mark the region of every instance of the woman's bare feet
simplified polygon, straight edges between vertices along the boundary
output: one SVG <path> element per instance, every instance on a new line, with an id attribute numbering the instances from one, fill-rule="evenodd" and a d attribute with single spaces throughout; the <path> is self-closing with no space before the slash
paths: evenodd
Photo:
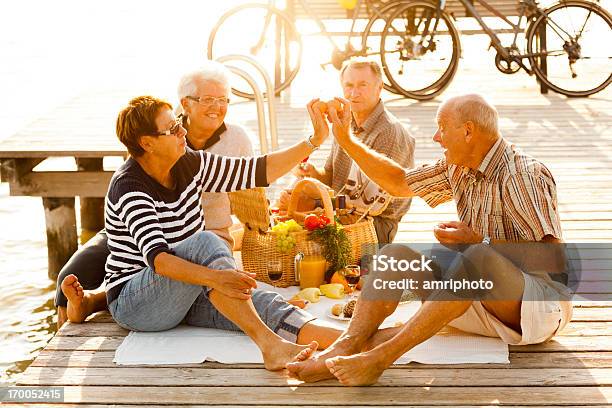
<path id="1" fill-rule="evenodd" d="M 261 351 L 264 359 L 264 365 L 267 370 L 274 371 L 284 369 L 288 362 L 292 361 L 296 355 L 301 354 L 309 355 L 315 352 L 318 348 L 318 344 L 315 340 L 308 345 L 300 345 L 283 340 L 280 344 L 277 344 L 268 351 Z"/>
<path id="2" fill-rule="evenodd" d="M 350 344 L 349 339 L 344 339 L 336 343 L 326 350 L 313 358 L 311 353 L 309 354 L 305 352 L 296 355 L 294 361 L 287 364 L 286 368 L 291 376 L 305 382 L 315 382 L 333 378 L 333 376 L 325 364 L 326 359 L 342 355 L 349 355 L 356 351 Z"/>
<path id="3" fill-rule="evenodd" d="M 61 284 L 62 291 L 68 300 L 67 307 L 67 317 L 70 322 L 77 323 L 81 323 L 93 312 L 92 309 L 91 295 L 84 291 L 76 276 L 71 274 L 65 277 Z"/>
<path id="4" fill-rule="evenodd" d="M 366 352 L 350 356 L 339 356 L 327 359 L 325 362 L 328 369 L 343 385 L 354 386 L 360 386 L 375 384 L 384 371 L 389 365 L 384 362 L 377 353 Z"/>

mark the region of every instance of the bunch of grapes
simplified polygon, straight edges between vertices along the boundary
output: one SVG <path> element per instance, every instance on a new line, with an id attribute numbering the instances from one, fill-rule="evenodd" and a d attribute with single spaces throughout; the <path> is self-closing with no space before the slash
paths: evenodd
<path id="1" fill-rule="evenodd" d="M 283 222 L 277 224 L 272 227 L 272 232 L 276 235 L 277 241 L 277 247 L 281 252 L 285 253 L 292 249 L 295 245 L 296 241 L 293 236 L 289 235 L 292 232 L 296 232 L 304 230 L 295 220 L 292 219 L 287 221 Z"/>

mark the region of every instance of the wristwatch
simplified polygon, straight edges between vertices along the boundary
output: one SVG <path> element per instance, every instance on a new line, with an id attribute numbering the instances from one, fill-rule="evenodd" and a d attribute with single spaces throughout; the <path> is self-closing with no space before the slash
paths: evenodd
<path id="1" fill-rule="evenodd" d="M 315 135 L 310 135 L 305 141 L 309 148 L 313 151 L 317 150 L 321 146 L 314 145 L 311 140 L 311 138 Z"/>
<path id="2" fill-rule="evenodd" d="M 483 240 L 482 241 L 483 244 L 490 245 L 491 243 L 491 237 L 487 236 L 484 236 Z"/>

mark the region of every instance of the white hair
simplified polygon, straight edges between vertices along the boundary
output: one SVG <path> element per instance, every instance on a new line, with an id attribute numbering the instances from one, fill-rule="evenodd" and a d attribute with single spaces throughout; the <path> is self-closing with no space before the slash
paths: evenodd
<path id="1" fill-rule="evenodd" d="M 229 92 L 231 88 L 231 81 L 230 83 L 231 74 L 229 70 L 222 64 L 216 61 L 208 60 L 199 68 L 184 75 L 180 80 L 177 90 L 179 101 L 188 96 L 193 96 L 197 91 L 197 87 L 196 83 L 198 80 L 203 81 L 209 81 L 217 83 L 221 85 Z"/>
<path id="2" fill-rule="evenodd" d="M 498 119 L 498 113 L 495 107 L 480 94 L 468 94 L 451 98 L 443 103 L 439 108 L 446 106 L 452 110 L 456 121 L 462 124 L 471 121 L 481 132 L 495 137 L 499 134 Z"/>

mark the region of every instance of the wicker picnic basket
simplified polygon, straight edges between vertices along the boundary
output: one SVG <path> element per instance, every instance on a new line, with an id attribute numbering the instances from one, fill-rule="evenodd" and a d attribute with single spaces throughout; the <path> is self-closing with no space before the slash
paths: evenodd
<path id="1" fill-rule="evenodd" d="M 314 255 L 319 253 L 320 249 L 317 244 L 309 240 L 309 232 L 305 230 L 297 232 L 289 233 L 295 238 L 296 244 L 293 249 L 283 253 L 277 249 L 276 237 L 269 228 L 270 222 L 268 203 L 263 187 L 229 193 L 232 211 L 245 226 L 242 244 L 242 257 L 243 267 L 245 271 L 256 273 L 259 280 L 267 283 L 271 283 L 267 275 L 267 261 L 272 260 L 278 260 L 282 262 L 283 274 L 282 278 L 276 285 L 280 287 L 288 287 L 299 283 L 296 279 L 294 261 L 296 254 L 301 252 L 305 255 Z M 367 247 L 374 247 L 377 241 L 374 225 L 371 217 L 364 217 L 361 221 L 344 227 L 351 244 L 351 263 L 358 263 L 362 255 L 364 244 L 372 244 Z M 333 219 L 333 209 L 330 197 L 322 187 L 305 178 L 296 184 L 289 204 L 288 216 L 299 218 L 300 214 L 296 211 L 298 193 L 308 185 L 316 187 L 322 201 L 324 213 L 329 219 Z"/>

